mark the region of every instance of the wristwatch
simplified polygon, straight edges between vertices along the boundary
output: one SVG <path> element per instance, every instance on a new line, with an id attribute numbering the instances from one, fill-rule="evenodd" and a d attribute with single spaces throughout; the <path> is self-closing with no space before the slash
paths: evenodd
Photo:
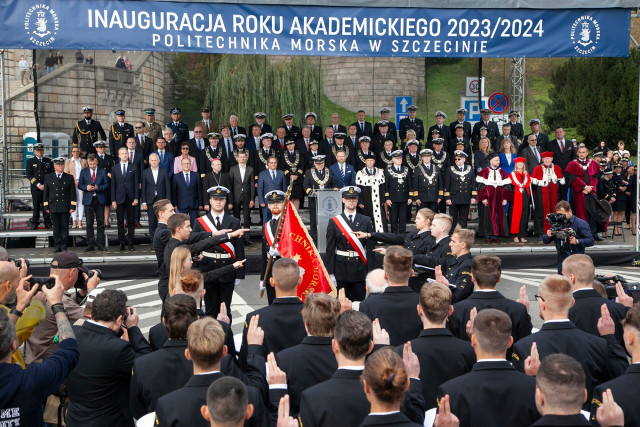
<path id="1" fill-rule="evenodd" d="M 10 314 L 16 315 L 18 318 L 22 317 L 23 313 L 23 312 L 18 310 L 18 309 L 14 307 L 10 310 Z"/>

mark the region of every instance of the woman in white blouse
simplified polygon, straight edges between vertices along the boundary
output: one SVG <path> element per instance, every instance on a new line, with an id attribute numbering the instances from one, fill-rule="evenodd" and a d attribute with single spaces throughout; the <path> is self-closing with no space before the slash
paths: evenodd
<path id="1" fill-rule="evenodd" d="M 84 213 L 84 205 L 82 204 L 83 192 L 78 189 L 78 183 L 81 170 L 88 167 L 87 160 L 80 157 L 82 153 L 78 147 L 73 147 L 71 151 L 71 158 L 66 160 L 64 172 L 73 176 L 75 181 L 76 189 L 76 199 L 77 201 L 76 210 L 71 214 L 73 223 L 72 224 L 72 228 L 82 228 L 82 220 Z"/>

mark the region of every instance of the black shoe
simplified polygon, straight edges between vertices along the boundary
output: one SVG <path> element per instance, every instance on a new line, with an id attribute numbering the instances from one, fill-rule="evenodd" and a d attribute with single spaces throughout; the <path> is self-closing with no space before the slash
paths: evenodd
<path id="1" fill-rule="evenodd" d="M 45 222 L 44 225 L 45 229 L 51 229 L 52 227 L 52 223 L 50 222 Z"/>
<path id="2" fill-rule="evenodd" d="M 91 246 L 87 246 L 84 251 L 87 252 L 94 251 L 95 249 L 93 245 L 89 245 Z"/>
<path id="3" fill-rule="evenodd" d="M 119 247 L 118 251 L 119 249 L 119 251 L 123 251 L 125 250 L 125 246 L 124 244 L 120 244 Z"/>
<path id="4" fill-rule="evenodd" d="M 594 240 L 598 241 L 602 241 L 605 240 L 601 237 L 597 235 L 595 235 L 593 236 Z"/>
<path id="5" fill-rule="evenodd" d="M 97 245 L 99 251 L 107 251 L 107 248 L 105 246 L 101 245 Z"/>
<path id="6" fill-rule="evenodd" d="M 32 225 L 31 225 L 30 229 L 32 230 L 36 230 L 38 229 L 38 225 L 36 224 Z"/>
<path id="7" fill-rule="evenodd" d="M 133 245 L 129 245 L 129 251 L 135 251 L 135 249 Z"/>
<path id="8" fill-rule="evenodd" d="M 55 251 L 57 253 L 61 252 L 64 250 L 60 248 L 56 248 Z"/>
<path id="9" fill-rule="evenodd" d="M 253 247 L 253 243 L 252 245 L 251 241 L 247 240 L 248 241 L 245 241 L 244 245 L 249 247 Z"/>

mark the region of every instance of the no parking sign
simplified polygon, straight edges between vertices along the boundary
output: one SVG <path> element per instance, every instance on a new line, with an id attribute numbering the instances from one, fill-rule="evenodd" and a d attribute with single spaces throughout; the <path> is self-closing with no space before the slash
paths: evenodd
<path id="1" fill-rule="evenodd" d="M 489 98 L 487 103 L 487 107 L 495 114 L 499 114 L 503 113 L 508 110 L 509 102 L 508 97 L 504 93 L 500 92 L 494 92 Z"/>

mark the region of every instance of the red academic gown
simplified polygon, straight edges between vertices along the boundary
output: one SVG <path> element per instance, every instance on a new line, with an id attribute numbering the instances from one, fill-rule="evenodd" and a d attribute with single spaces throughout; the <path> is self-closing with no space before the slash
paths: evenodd
<path id="1" fill-rule="evenodd" d="M 588 221 L 586 208 L 585 195 L 582 191 L 586 186 L 592 186 L 595 195 L 597 184 L 597 175 L 600 170 L 599 164 L 588 158 L 584 165 L 577 158 L 566 165 L 565 172 L 573 176 L 571 183 L 571 190 L 572 209 L 575 215 L 583 220 Z"/>
<path id="2" fill-rule="evenodd" d="M 489 166 L 480 172 L 476 178 L 478 186 L 479 223 L 478 234 L 486 236 L 509 236 L 508 225 L 505 208 L 502 204 L 502 200 L 510 200 L 512 197 L 512 192 L 506 186 L 510 185 L 510 181 L 506 172 L 498 167 L 495 171 Z M 486 199 L 489 204 L 485 207 L 482 201 Z"/>
<path id="3" fill-rule="evenodd" d="M 510 203 L 510 233 L 522 237 L 526 236 L 528 222 L 530 211 L 530 202 L 532 197 L 531 188 L 531 177 L 526 171 L 519 173 L 513 171 L 508 176 L 512 186 L 513 192 L 512 204 Z"/>
<path id="4" fill-rule="evenodd" d="M 554 211 L 558 198 L 558 189 L 559 185 L 563 185 L 565 182 L 561 168 L 553 164 L 549 167 L 542 165 L 538 165 L 531 174 L 532 184 L 536 186 L 535 193 L 535 199 L 536 203 L 535 210 L 542 209 L 544 221 L 544 232 L 550 229 L 550 225 L 546 219 L 546 215 Z"/>

